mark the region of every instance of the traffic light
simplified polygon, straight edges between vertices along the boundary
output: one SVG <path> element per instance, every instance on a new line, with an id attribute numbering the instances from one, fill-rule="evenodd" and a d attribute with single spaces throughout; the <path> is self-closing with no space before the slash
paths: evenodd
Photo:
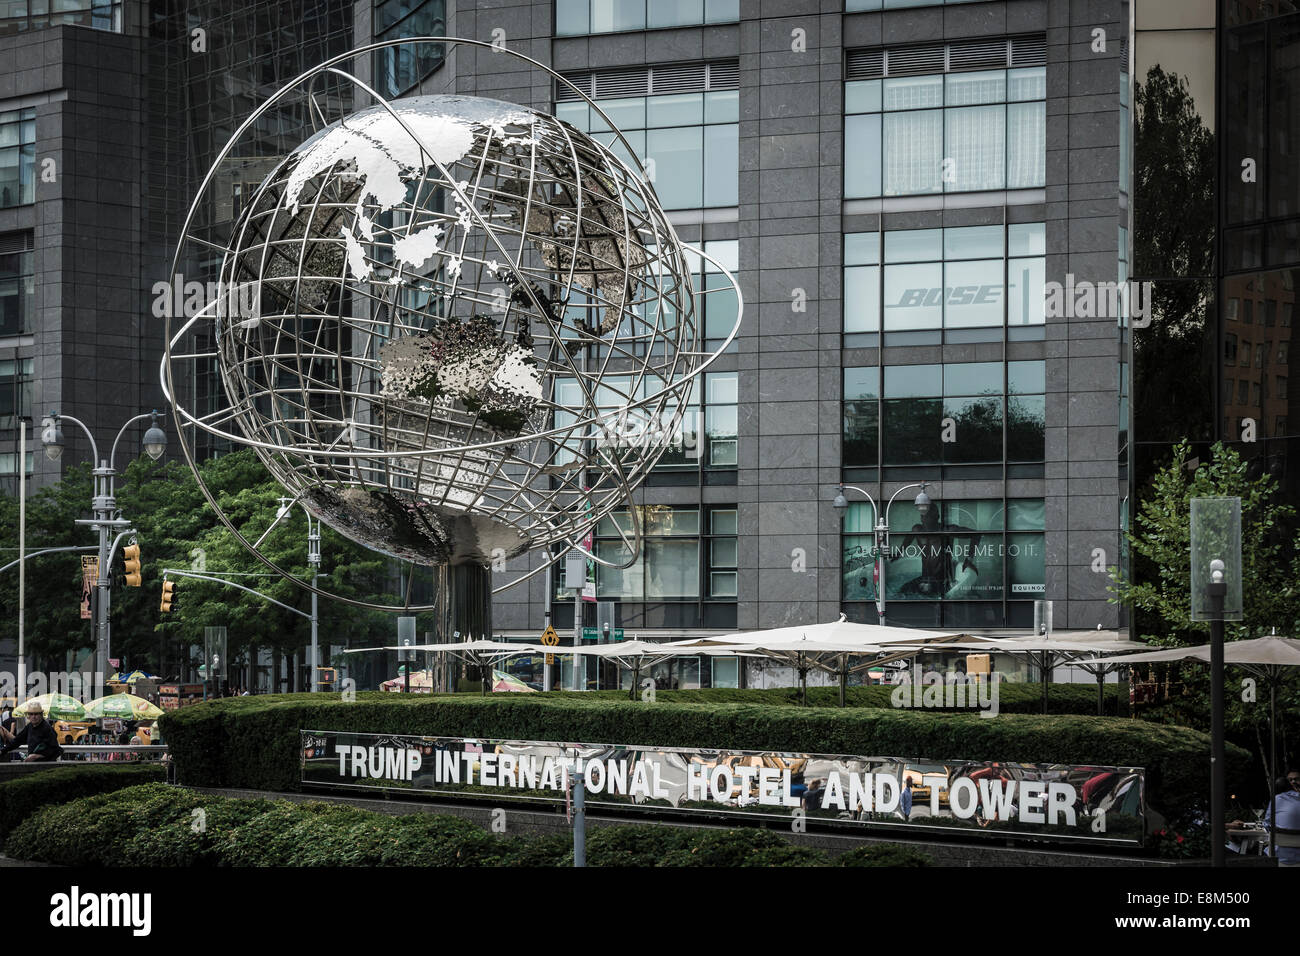
<path id="1" fill-rule="evenodd" d="M 160 611 L 165 613 L 170 611 L 172 607 L 173 597 L 174 583 L 168 580 L 164 580 L 162 587 L 162 593 L 160 605 Z"/>
<path id="2" fill-rule="evenodd" d="M 332 684 L 336 683 L 337 673 L 335 668 L 329 667 L 318 667 L 318 683 L 325 684 Z"/>
<path id="3" fill-rule="evenodd" d="M 140 587 L 142 583 L 140 549 L 137 544 L 132 543 L 124 547 L 123 551 L 125 578 L 126 586 Z"/>

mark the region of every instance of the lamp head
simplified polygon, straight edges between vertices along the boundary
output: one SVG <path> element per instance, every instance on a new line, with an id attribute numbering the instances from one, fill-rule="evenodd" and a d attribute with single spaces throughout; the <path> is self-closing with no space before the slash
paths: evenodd
<path id="1" fill-rule="evenodd" d="M 923 516 L 928 513 L 932 505 L 932 500 L 928 495 L 925 490 L 929 483 L 922 483 L 921 490 L 915 498 L 914 503 L 919 513 Z"/>
<path id="2" fill-rule="evenodd" d="M 1218 584 L 1224 581 L 1225 564 L 1222 560 L 1215 558 L 1210 563 L 1211 579 L 1212 583 Z"/>
<path id="3" fill-rule="evenodd" d="M 64 440 L 58 413 L 52 412 L 42 420 L 41 442 L 44 446 L 47 458 L 52 461 L 59 461 L 64 449 Z"/>
<path id="4" fill-rule="evenodd" d="M 838 510 L 845 510 L 848 506 L 847 499 L 843 493 L 844 487 L 842 483 L 838 487 L 838 492 L 832 503 L 834 508 Z"/>
<path id="5" fill-rule="evenodd" d="M 151 425 L 143 437 L 143 448 L 152 460 L 159 460 L 165 451 L 167 442 L 166 433 L 157 425 L 158 413 L 153 410 L 151 420 Z"/>

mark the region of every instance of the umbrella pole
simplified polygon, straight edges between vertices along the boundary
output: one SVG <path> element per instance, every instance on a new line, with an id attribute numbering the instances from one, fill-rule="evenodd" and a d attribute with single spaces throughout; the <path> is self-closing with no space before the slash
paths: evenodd
<path id="1" fill-rule="evenodd" d="M 640 664 L 639 656 L 635 661 L 633 667 L 633 679 L 629 694 L 629 699 L 635 701 L 640 682 L 639 678 Z"/>
<path id="2" fill-rule="evenodd" d="M 1276 860 L 1276 718 L 1276 674 L 1270 682 L 1270 773 L 1269 784 L 1271 808 L 1270 813 L 1269 842 L 1270 858 Z"/>
<path id="3" fill-rule="evenodd" d="M 847 655 L 842 655 L 839 677 L 839 707 L 846 707 L 846 693 L 848 674 L 848 660 Z"/>
<path id="4" fill-rule="evenodd" d="M 801 688 L 801 705 L 807 707 L 807 686 L 806 679 L 807 669 L 804 665 L 804 660 L 803 653 L 800 651 L 798 657 Z"/>
<path id="5" fill-rule="evenodd" d="M 1098 693 L 1097 701 L 1098 711 L 1098 716 L 1104 716 L 1104 688 L 1105 668 L 1099 668 L 1096 672 L 1097 677 Z"/>

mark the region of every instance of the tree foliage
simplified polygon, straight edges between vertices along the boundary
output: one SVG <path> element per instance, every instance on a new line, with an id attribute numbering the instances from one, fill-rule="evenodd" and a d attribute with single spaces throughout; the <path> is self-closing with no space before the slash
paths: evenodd
<path id="1" fill-rule="evenodd" d="M 110 621 L 113 657 L 123 657 L 126 666 L 178 677 L 187 661 L 200 655 L 206 626 L 226 626 L 229 660 L 236 661 L 256 647 L 287 655 L 310 644 L 309 619 L 229 586 L 172 575 L 176 597 L 172 612 L 163 614 L 158 606 L 166 568 L 224 576 L 306 614 L 310 612 L 311 593 L 263 567 L 229 532 L 209 506 L 186 464 L 175 461 L 160 463 L 142 457 L 131 462 L 117 480 L 117 507 L 136 529 L 143 559 L 143 587 L 124 587 L 120 551 L 114 562 Z M 30 668 L 64 669 L 64 652 L 93 647 L 91 622 L 80 618 L 81 571 L 79 557 L 54 555 L 29 562 L 26 627 Z M 245 451 L 210 459 L 199 466 L 222 508 L 249 541 L 256 541 L 274 521 L 285 493 L 251 452 Z M 324 589 L 343 596 L 378 603 L 393 603 L 399 585 L 400 563 L 368 550 L 322 525 L 320 583 Z M 95 544 L 94 533 L 74 520 L 90 517 L 91 483 L 88 467 L 75 467 L 59 482 L 28 497 L 27 550 L 53 546 Z M 391 615 L 321 598 L 318 605 L 322 665 L 328 644 L 391 644 L 395 626 Z M 266 536 L 259 550 L 280 568 L 305 580 L 311 579 L 305 513 L 297 504 Z M 0 587 L 1 638 L 16 636 L 16 574 L 10 571 Z M 0 524 L 17 545 L 17 498 L 0 498 Z M 432 630 L 432 620 L 417 623 Z"/>

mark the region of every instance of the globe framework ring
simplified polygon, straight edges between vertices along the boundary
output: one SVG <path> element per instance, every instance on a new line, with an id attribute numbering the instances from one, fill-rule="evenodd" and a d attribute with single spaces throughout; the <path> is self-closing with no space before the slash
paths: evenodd
<path id="1" fill-rule="evenodd" d="M 192 203 L 173 257 L 173 277 L 191 262 L 221 260 L 215 289 L 174 329 L 176 299 L 165 313 L 165 349 L 160 372 L 187 460 L 205 497 L 227 529 L 265 566 L 305 589 L 354 606 L 381 610 L 432 611 L 434 604 L 377 604 L 330 593 L 274 564 L 229 518 L 198 469 L 195 445 L 200 435 L 251 448 L 280 484 L 318 519 L 366 547 L 419 565 L 497 564 L 535 548 L 547 548 L 548 560 L 493 592 L 515 586 L 575 548 L 606 568 L 629 568 L 639 556 L 643 529 L 631 494 L 666 453 L 688 456 L 702 444 L 690 399 L 699 377 L 736 337 L 744 309 L 737 280 L 716 258 L 681 243 L 644 173 L 626 164 L 612 146 L 636 153 L 599 105 L 563 76 L 527 56 L 479 40 L 421 37 L 372 43 L 318 65 L 279 89 L 248 117 L 217 156 Z M 538 110 L 473 96 L 419 96 L 388 101 L 339 64 L 385 48 L 429 43 L 474 46 L 526 61 L 581 97 L 613 132 L 608 145 Z M 228 235 L 197 234 L 198 221 L 240 172 L 236 148 L 246 132 L 293 94 L 300 96 L 315 130 L 243 200 Z M 735 321 L 716 351 L 702 350 L 701 300 L 719 294 L 734 296 Z M 366 93 L 375 103 L 330 122 L 318 81 L 332 77 Z M 177 394 L 216 366 L 222 401 L 191 410 Z M 618 537 L 614 555 L 589 546 L 597 523 L 624 507 L 627 516 L 606 522 Z M 691 276 L 707 265 L 730 285 L 697 290 Z"/>

